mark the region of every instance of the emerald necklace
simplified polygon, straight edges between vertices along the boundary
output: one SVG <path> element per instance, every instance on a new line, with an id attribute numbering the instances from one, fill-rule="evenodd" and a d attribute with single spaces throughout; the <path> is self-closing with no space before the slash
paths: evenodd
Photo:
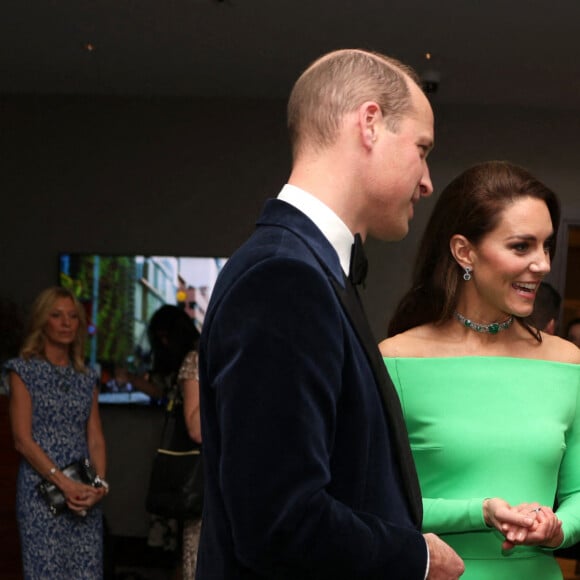
<path id="1" fill-rule="evenodd" d="M 474 322 L 460 314 L 459 312 L 455 311 L 454 314 L 455 318 L 464 326 L 480 333 L 496 334 L 501 331 L 509 328 L 512 324 L 514 319 L 512 315 L 508 316 L 503 322 L 495 322 L 488 324 L 481 324 Z"/>

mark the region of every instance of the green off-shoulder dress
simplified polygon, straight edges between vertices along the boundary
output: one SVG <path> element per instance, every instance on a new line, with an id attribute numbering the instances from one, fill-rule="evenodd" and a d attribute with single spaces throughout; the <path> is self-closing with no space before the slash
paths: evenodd
<path id="1" fill-rule="evenodd" d="M 580 365 L 537 360 L 501 357 L 452 357 L 448 358 L 385 358 L 385 363 L 400 396 L 423 494 L 424 514 L 423 531 L 437 533 L 464 559 L 466 570 L 461 580 L 555 580 L 563 577 L 550 549 L 520 546 L 510 551 L 501 551 L 502 536 L 485 525 L 482 514 L 482 501 L 488 497 L 501 497 L 511 504 L 536 501 L 551 507 L 557 495 L 559 517 L 562 521 L 565 538 L 562 548 L 580 541 L 580 414 L 579 409 Z"/>

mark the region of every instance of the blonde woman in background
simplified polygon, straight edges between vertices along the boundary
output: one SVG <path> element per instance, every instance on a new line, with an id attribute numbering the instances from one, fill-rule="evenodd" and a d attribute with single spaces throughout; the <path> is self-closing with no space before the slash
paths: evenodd
<path id="1" fill-rule="evenodd" d="M 4 367 L 8 374 L 11 425 L 16 449 L 22 455 L 17 484 L 17 513 L 25 579 L 55 578 L 100 579 L 103 575 L 103 526 L 100 502 L 108 491 L 108 484 L 104 481 L 106 464 L 105 442 L 99 416 L 97 378 L 95 373 L 84 366 L 84 345 L 86 326 L 83 308 L 72 293 L 60 286 L 43 290 L 32 307 L 29 328 L 19 358 L 9 360 Z M 90 460 L 103 484 L 100 488 L 73 481 L 61 471 L 66 466 L 85 457 Z M 36 487 L 44 479 L 54 483 L 65 496 L 68 509 L 58 516 L 52 514 Z"/>

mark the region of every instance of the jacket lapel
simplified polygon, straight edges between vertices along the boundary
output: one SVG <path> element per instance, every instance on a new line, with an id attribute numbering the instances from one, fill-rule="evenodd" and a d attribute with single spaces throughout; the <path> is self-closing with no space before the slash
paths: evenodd
<path id="1" fill-rule="evenodd" d="M 356 289 L 348 279 L 344 279 L 344 288 L 332 275 L 328 276 L 363 346 L 377 383 L 381 396 L 388 426 L 395 443 L 400 470 L 405 490 L 414 522 L 420 527 L 422 522 L 422 501 L 420 488 L 399 398 L 387 372 L 365 314 Z"/>

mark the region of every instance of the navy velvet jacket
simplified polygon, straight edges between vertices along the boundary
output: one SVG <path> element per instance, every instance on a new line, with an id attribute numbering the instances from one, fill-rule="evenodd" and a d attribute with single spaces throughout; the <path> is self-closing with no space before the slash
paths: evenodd
<path id="1" fill-rule="evenodd" d="M 407 445 L 398 399 L 386 409 L 367 350 L 374 350 L 389 388 L 394 392 L 375 343 L 365 349 L 335 288 L 346 286 L 337 254 L 312 221 L 296 209 L 280 200 L 268 200 L 254 234 L 228 261 L 218 279 L 204 323 L 200 347 L 200 375 L 205 487 L 205 501 L 196 580 L 225 580 L 243 578 L 308 579 L 424 579 L 427 556 L 426 544 L 420 532 L 421 504 L 414 468 L 401 469 L 401 449 Z M 389 413 L 396 418 L 397 426 L 390 425 Z"/>

